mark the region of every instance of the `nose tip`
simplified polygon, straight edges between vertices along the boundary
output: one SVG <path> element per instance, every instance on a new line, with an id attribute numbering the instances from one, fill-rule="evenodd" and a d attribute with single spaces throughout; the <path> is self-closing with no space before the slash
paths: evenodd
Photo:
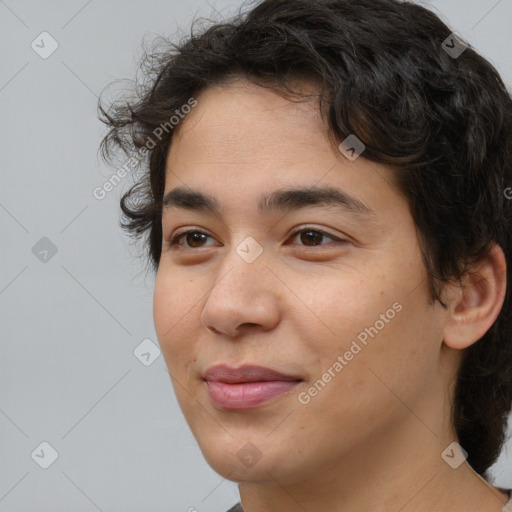
<path id="1" fill-rule="evenodd" d="M 275 327 L 280 320 L 280 306 L 282 299 L 277 296 L 279 292 L 273 281 L 271 282 L 272 275 L 265 275 L 265 269 L 261 270 L 265 276 L 248 268 L 243 261 L 236 271 L 231 268 L 209 289 L 204 302 L 200 316 L 201 325 L 211 333 L 232 338 L 237 338 L 243 334 L 253 334 L 255 329 L 266 331 Z"/>

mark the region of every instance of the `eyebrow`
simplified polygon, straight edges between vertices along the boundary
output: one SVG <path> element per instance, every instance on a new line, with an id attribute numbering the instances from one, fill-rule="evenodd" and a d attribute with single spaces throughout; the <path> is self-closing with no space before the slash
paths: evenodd
<path id="1" fill-rule="evenodd" d="M 303 187 L 288 189 L 278 189 L 259 198 L 257 205 L 259 213 L 285 212 L 296 211 L 312 206 L 333 207 L 357 217 L 376 217 L 375 211 L 360 200 L 337 188 L 327 186 L 323 187 Z M 163 199 L 163 207 L 164 211 L 174 208 L 211 213 L 222 218 L 222 207 L 216 198 L 208 194 L 180 186 L 168 192 Z"/>

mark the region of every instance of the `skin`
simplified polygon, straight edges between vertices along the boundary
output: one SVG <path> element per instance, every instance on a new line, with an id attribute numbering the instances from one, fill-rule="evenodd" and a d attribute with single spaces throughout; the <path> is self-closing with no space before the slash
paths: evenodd
<path id="1" fill-rule="evenodd" d="M 440 455 L 457 438 L 449 420 L 453 389 L 462 350 L 480 338 L 491 327 L 504 301 L 506 268 L 502 250 L 496 246 L 461 287 L 454 284 L 445 288 L 446 309 L 429 301 L 426 271 L 421 258 L 417 232 L 405 198 L 396 191 L 391 167 L 367 161 L 363 155 L 350 162 L 329 140 L 327 127 L 318 112 L 316 100 L 299 103 L 291 102 L 272 91 L 241 80 L 207 89 L 198 98 L 198 104 L 176 130 L 167 160 L 165 194 L 179 185 L 213 195 L 223 207 L 223 217 L 173 207 L 162 214 L 164 244 L 154 290 L 154 316 L 155 328 L 180 406 L 208 464 L 223 477 L 238 482 L 244 512 L 332 511 L 361 512 L 456 510 L 467 512 L 499 512 L 507 497 L 488 484 L 465 462 L 453 470 Z M 201 376 L 208 367 L 221 363 L 230 365 L 255 364 L 302 376 L 303 381 L 293 390 L 253 410 L 227 411 L 213 405 Z M 298 211 L 260 214 L 256 200 L 264 193 L 299 186 L 331 185 L 359 199 L 376 213 L 367 220 L 330 207 L 315 206 Z M 307 404 L 299 403 L 298 394 L 307 391 L 350 347 L 353 340 L 397 303 L 403 307 Z M 246 263 L 235 250 L 248 235 L 254 238 L 264 251 L 253 263 Z M 250 441 L 262 458 L 248 468 L 236 454 Z M 208 235 L 199 240 L 183 236 L 176 246 L 168 243 L 178 228 L 196 229 Z M 300 228 L 320 229 L 329 235 L 309 245 L 302 235 L 290 236 Z"/>

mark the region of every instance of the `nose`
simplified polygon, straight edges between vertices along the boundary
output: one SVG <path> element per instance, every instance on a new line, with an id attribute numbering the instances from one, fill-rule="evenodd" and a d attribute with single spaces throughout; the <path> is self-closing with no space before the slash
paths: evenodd
<path id="1" fill-rule="evenodd" d="M 215 282 L 209 292 L 201 314 L 201 322 L 203 326 L 216 334 L 220 334 L 233 338 L 238 336 L 248 329 L 259 329 L 266 331 L 275 328 L 279 321 L 281 313 L 280 308 L 281 301 L 279 295 L 279 281 L 267 266 L 262 254 L 255 262 L 247 263 L 233 249 L 233 253 L 226 258 L 216 274 Z"/>

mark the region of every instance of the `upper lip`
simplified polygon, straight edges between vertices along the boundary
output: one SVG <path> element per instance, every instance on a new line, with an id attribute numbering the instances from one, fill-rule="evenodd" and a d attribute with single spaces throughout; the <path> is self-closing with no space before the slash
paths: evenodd
<path id="1" fill-rule="evenodd" d="M 205 371 L 203 375 L 203 379 L 209 381 L 216 381 L 228 383 L 254 382 L 267 381 L 298 381 L 302 380 L 299 376 L 286 374 L 277 371 L 270 368 L 254 365 L 244 365 L 238 368 L 231 367 L 221 364 L 212 366 Z"/>

